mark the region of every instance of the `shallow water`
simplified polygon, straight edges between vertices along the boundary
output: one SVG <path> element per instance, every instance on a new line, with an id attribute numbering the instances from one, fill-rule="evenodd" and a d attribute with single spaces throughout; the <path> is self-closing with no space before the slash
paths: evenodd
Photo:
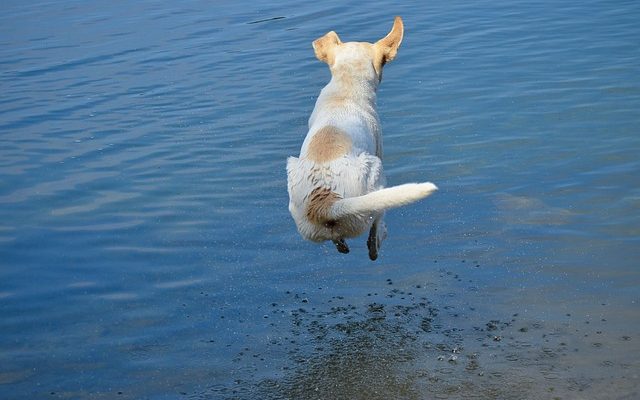
<path id="1" fill-rule="evenodd" d="M 514 2 L 426 2 L 415 4 L 278 3 L 144 2 L 5 2 L 0 20 L 0 394 L 5 398 L 373 399 L 490 398 L 627 398 L 639 397 L 640 302 L 640 134 L 640 2 Z M 396 13 L 404 17 L 406 32 L 397 60 L 386 67 L 378 102 L 385 138 L 385 166 L 389 184 L 431 179 L 442 189 L 428 200 L 387 214 L 389 236 L 376 263 L 367 260 L 365 238 L 351 242 L 352 254 L 340 255 L 330 246 L 302 242 L 287 211 L 285 158 L 298 152 L 316 95 L 329 78 L 328 68 L 315 59 L 309 42 L 333 28 L 346 40 L 374 40 L 386 34 Z"/>

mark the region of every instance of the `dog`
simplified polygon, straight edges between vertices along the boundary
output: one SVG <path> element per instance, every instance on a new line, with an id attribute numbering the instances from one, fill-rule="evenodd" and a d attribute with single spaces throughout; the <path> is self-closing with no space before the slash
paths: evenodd
<path id="1" fill-rule="evenodd" d="M 370 260 L 377 260 L 380 245 L 386 236 L 386 228 L 383 221 L 384 211 L 423 199 L 437 190 L 437 186 L 430 182 L 405 184 L 384 189 L 385 180 L 382 165 L 382 143 L 380 123 L 376 108 L 376 92 L 381 80 L 384 65 L 395 58 L 404 34 L 403 20 L 396 16 L 391 31 L 383 38 L 374 43 L 362 42 L 342 42 L 337 34 L 332 30 L 312 43 L 317 58 L 330 66 L 331 80 L 321 91 L 309 120 L 309 129 L 301 148 L 299 157 L 288 157 L 287 164 L 289 210 L 302 237 L 313 242 L 332 241 L 340 253 L 349 253 L 349 247 L 344 239 L 357 237 L 369 230 L 367 245 Z"/>

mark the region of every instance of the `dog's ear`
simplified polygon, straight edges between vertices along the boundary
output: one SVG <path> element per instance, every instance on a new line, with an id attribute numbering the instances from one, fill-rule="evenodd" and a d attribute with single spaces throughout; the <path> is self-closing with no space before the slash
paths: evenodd
<path id="1" fill-rule="evenodd" d="M 336 47 L 342 43 L 339 37 L 335 31 L 331 31 L 323 36 L 313 41 L 312 45 L 314 49 L 316 57 L 321 61 L 325 62 L 330 66 L 332 66 L 334 61 L 334 51 Z"/>
<path id="2" fill-rule="evenodd" d="M 386 36 L 375 43 L 375 46 L 382 57 L 381 62 L 383 66 L 387 62 L 393 60 L 397 54 L 397 51 L 402 41 L 404 29 L 402 18 L 396 15 L 391 31 Z"/>

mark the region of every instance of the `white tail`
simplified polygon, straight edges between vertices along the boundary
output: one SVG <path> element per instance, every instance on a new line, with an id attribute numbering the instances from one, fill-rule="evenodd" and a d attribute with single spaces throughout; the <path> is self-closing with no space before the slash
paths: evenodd
<path id="1" fill-rule="evenodd" d="M 329 211 L 329 218 L 334 219 L 351 215 L 364 215 L 406 205 L 427 197 L 438 189 L 433 183 L 427 182 L 423 183 L 412 183 L 400 185 L 375 191 L 361 196 L 342 199 L 335 202 Z"/>

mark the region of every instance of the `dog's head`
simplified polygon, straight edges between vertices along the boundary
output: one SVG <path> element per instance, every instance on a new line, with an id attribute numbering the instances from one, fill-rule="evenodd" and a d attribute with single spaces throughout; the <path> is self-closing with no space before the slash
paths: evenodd
<path id="1" fill-rule="evenodd" d="M 390 32 L 383 38 L 374 43 L 362 42 L 342 42 L 337 34 L 333 31 L 329 32 L 312 43 L 317 59 L 328 64 L 332 72 L 340 70 L 347 70 L 351 73 L 365 78 L 381 80 L 383 66 L 388 62 L 394 59 L 403 37 L 404 29 L 402 19 L 397 16 Z"/>

